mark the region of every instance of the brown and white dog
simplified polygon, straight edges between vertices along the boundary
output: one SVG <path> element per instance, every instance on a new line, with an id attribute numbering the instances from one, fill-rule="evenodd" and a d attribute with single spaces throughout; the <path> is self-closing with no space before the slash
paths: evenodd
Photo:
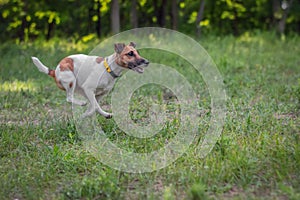
<path id="1" fill-rule="evenodd" d="M 118 43 L 114 45 L 115 53 L 103 59 L 102 57 L 85 55 L 81 54 L 71 55 L 61 60 L 56 69 L 52 70 L 42 64 L 38 58 L 32 57 L 33 62 L 41 72 L 45 73 L 54 78 L 56 83 L 59 88 L 66 91 L 67 97 L 67 101 L 82 106 L 86 105 L 86 102 L 73 98 L 74 92 L 78 93 L 87 98 L 90 104 L 88 109 L 82 116 L 83 118 L 91 115 L 96 111 L 107 118 L 111 118 L 112 114 L 104 111 L 97 102 L 113 88 L 116 78 L 120 76 L 125 69 L 130 69 L 139 73 L 143 73 L 144 69 L 142 68 L 149 64 L 149 61 L 139 55 L 139 54 L 135 48 L 135 42 L 130 42 L 130 44 L 126 45 L 122 43 Z"/>

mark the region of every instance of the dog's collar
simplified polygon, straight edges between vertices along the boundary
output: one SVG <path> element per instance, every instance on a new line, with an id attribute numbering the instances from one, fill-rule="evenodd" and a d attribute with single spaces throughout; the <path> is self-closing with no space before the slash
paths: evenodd
<path id="1" fill-rule="evenodd" d="M 107 61 L 107 58 L 105 58 L 103 62 L 107 72 L 114 78 L 118 78 L 119 76 L 114 73 L 111 69 Z"/>

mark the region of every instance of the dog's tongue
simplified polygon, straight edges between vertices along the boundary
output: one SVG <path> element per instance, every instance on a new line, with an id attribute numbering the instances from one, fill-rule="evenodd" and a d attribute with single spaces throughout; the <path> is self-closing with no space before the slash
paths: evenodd
<path id="1" fill-rule="evenodd" d="M 145 70 L 141 67 L 135 67 L 131 70 L 133 70 L 139 73 L 143 73 L 144 71 Z"/>

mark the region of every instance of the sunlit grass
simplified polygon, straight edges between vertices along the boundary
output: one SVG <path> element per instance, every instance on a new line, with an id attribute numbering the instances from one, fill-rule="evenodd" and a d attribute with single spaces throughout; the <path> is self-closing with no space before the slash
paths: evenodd
<path id="1" fill-rule="evenodd" d="M 33 80 L 23 81 L 16 80 L 12 81 L 5 81 L 4 83 L 0 83 L 0 92 L 15 92 L 26 91 L 35 92 L 37 89 L 35 84 Z"/>

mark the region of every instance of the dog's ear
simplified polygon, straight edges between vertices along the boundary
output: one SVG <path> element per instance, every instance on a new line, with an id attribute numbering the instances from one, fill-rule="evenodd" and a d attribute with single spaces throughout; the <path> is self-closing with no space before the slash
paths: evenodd
<path id="1" fill-rule="evenodd" d="M 135 48 L 136 47 L 136 43 L 134 42 L 130 42 L 129 46 L 131 46 Z"/>
<path id="2" fill-rule="evenodd" d="M 125 46 L 125 44 L 123 43 L 117 43 L 114 45 L 115 51 L 116 53 L 120 54 L 123 50 Z"/>

